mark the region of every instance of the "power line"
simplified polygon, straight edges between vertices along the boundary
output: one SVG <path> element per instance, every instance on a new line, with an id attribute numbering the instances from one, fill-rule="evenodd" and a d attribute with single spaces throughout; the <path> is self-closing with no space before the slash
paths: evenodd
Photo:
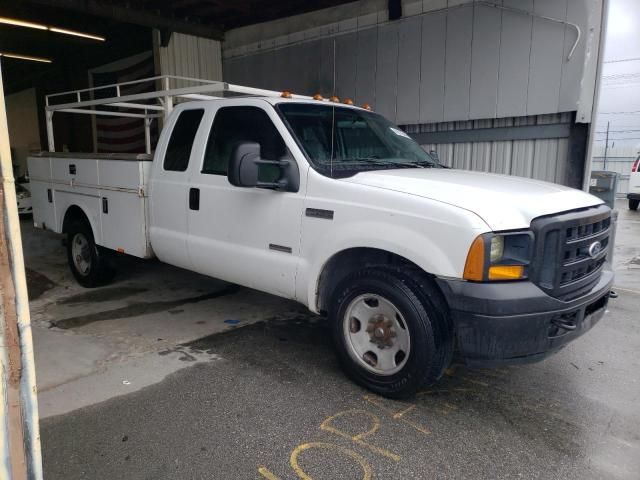
<path id="1" fill-rule="evenodd" d="M 616 114 L 631 115 L 640 115 L 640 111 L 626 111 L 628 112 L 620 111 L 617 111 L 613 112 L 598 112 L 598 114 L 603 115 L 612 115 Z"/>
<path id="2" fill-rule="evenodd" d="M 602 63 L 617 63 L 633 61 L 639 61 L 640 59 L 640 57 L 634 57 L 632 58 L 622 59 L 605 61 Z"/>
<path id="3" fill-rule="evenodd" d="M 640 140 L 640 137 L 630 137 L 628 138 L 609 138 L 608 141 L 616 141 L 635 140 Z M 606 139 L 596 139 L 593 141 L 598 142 L 604 142 L 608 140 Z"/>
<path id="4" fill-rule="evenodd" d="M 612 129 L 608 131 L 610 132 L 621 133 L 629 133 L 640 132 L 640 129 L 620 130 Z M 599 134 L 604 134 L 608 132 L 604 131 L 597 131 L 594 133 Z"/>
<path id="5" fill-rule="evenodd" d="M 636 78 L 640 76 L 640 72 L 631 72 L 627 73 L 621 73 L 617 74 L 603 75 L 602 78 L 604 80 L 631 79 Z"/>

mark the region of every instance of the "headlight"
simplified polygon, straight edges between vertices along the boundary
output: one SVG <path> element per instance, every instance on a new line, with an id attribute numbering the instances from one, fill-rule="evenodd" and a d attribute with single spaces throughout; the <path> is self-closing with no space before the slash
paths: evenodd
<path id="1" fill-rule="evenodd" d="M 504 250 L 504 236 L 493 236 L 490 241 L 490 262 L 493 263 L 498 261 L 503 258 Z"/>
<path id="2" fill-rule="evenodd" d="M 521 232 L 490 233 L 481 235 L 476 238 L 470 247 L 465 266 L 463 278 L 474 281 L 491 281 L 518 280 L 527 279 L 533 241 L 533 233 L 529 231 Z"/>

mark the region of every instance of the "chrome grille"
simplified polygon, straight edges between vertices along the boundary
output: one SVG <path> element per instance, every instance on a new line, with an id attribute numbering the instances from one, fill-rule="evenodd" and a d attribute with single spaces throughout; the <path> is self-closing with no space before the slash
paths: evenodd
<path id="1" fill-rule="evenodd" d="M 599 280 L 601 271 L 606 261 L 611 230 L 611 210 L 603 204 L 602 206 L 568 212 L 551 216 L 537 218 L 532 223 L 532 228 L 536 236 L 535 259 L 532 265 L 531 279 L 551 296 L 567 300 L 579 297 L 591 289 Z"/>

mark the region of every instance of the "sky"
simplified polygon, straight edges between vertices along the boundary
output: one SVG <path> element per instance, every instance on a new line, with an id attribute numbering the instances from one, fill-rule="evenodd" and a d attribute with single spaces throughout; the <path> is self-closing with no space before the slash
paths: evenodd
<path id="1" fill-rule="evenodd" d="M 609 122 L 609 147 L 621 153 L 626 152 L 632 154 L 640 150 L 640 0 L 610 0 L 610 5 L 606 35 L 603 74 L 596 126 L 596 151 L 605 145 L 607 122 Z"/>

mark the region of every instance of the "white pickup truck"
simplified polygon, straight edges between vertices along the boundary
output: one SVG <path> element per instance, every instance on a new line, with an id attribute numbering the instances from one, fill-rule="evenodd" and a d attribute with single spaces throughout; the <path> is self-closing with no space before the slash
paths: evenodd
<path id="1" fill-rule="evenodd" d="M 353 380 L 380 394 L 400 398 L 440 379 L 457 346 L 469 366 L 488 366 L 540 360 L 590 329 L 604 315 L 614 277 L 606 261 L 613 229 L 610 209 L 595 197 L 578 190 L 533 180 L 443 168 L 398 127 L 369 110 L 332 101 L 243 89 L 253 95 L 231 98 L 205 97 L 185 89 L 155 92 L 161 98 L 186 96 L 192 100 L 177 104 L 166 118 L 154 155 L 44 153 L 29 158 L 35 226 L 67 235 L 68 262 L 75 277 L 83 286 L 94 287 L 110 279 L 109 253 L 115 251 L 144 258 L 158 257 L 163 262 L 301 302 L 314 312 L 328 316 L 339 360 Z M 48 112 L 94 110 L 105 100 L 83 100 L 48 107 Z M 130 107 L 137 97 L 122 95 L 111 101 Z"/>

